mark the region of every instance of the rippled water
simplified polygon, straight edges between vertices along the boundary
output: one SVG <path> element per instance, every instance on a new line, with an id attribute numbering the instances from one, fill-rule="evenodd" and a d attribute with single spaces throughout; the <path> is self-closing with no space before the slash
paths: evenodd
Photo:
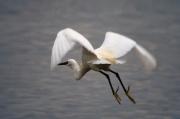
<path id="1" fill-rule="evenodd" d="M 1 0 L 0 3 L 0 64 L 0 118 L 5 119 L 24 119 L 28 118 L 37 119 L 57 119 L 61 118 L 84 119 L 100 118 L 103 119 L 125 119 L 129 118 L 138 119 L 142 118 L 151 119 L 179 119 L 180 109 L 180 83 L 179 79 L 180 75 L 180 33 L 179 35 L 180 27 L 180 1 L 176 0 L 151 0 L 147 1 L 139 0 L 134 1 L 118 0 L 99 1 L 91 0 L 64 0 L 58 1 L 44 0 L 32 1 L 16 0 Z M 112 66 L 112 69 L 119 72 L 125 86 L 131 85 L 131 94 L 137 102 L 135 105 L 128 99 L 120 87 L 119 94 L 122 99 L 120 106 L 118 104 L 112 94 L 107 80 L 102 74 L 91 71 L 86 74 L 80 81 L 76 81 L 73 76 L 72 71 L 66 66 L 57 67 L 55 71 L 51 72 L 49 68 L 50 66 L 51 49 L 55 38 L 58 31 L 67 27 L 71 27 L 85 36 L 92 44 L 97 49 L 103 41 L 105 32 L 112 31 L 123 34 L 135 40 L 140 44 L 145 47 L 157 58 L 158 66 L 154 72 L 147 72 L 139 60 L 133 53 L 129 53 L 127 57 L 127 63 L 123 65 Z M 72 58 L 76 59 L 81 64 L 81 48 L 78 44 L 62 61 Z M 120 85 L 118 81 L 114 75 L 110 74 L 114 88 Z"/>

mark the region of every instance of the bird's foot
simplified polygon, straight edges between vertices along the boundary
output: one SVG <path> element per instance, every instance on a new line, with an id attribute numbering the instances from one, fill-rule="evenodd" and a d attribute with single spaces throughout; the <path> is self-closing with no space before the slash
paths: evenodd
<path id="1" fill-rule="evenodd" d="M 133 99 L 129 93 L 130 88 L 130 84 L 128 87 L 127 93 L 126 91 L 126 94 L 131 101 L 135 104 L 136 103 L 134 99 Z"/>
<path id="2" fill-rule="evenodd" d="M 116 99 L 119 104 L 122 104 L 120 103 L 121 99 L 117 93 L 119 89 L 119 85 L 116 91 L 115 91 L 113 95 L 114 95 Z"/>

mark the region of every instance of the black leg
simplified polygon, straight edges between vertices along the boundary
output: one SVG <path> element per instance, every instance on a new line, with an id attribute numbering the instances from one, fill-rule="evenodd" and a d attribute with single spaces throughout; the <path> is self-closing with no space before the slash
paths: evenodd
<path id="1" fill-rule="evenodd" d="M 114 95 L 114 90 L 111 83 L 109 76 L 109 75 L 101 71 L 98 72 L 103 73 L 101 74 L 105 75 L 109 82 L 113 95 Z"/>
<path id="2" fill-rule="evenodd" d="M 135 104 L 136 103 L 129 93 L 130 87 L 131 86 L 128 86 L 128 90 L 125 90 L 127 89 L 123 86 L 125 85 L 123 84 L 121 79 L 118 73 L 111 70 L 109 71 L 113 73 L 114 73 L 120 82 L 126 94 L 131 101 Z"/>
<path id="3" fill-rule="evenodd" d="M 113 73 L 114 73 L 120 82 L 125 92 L 127 92 L 126 88 L 124 86 L 124 84 L 123 84 L 121 79 L 118 73 L 111 70 L 109 71 Z"/>
<path id="4" fill-rule="evenodd" d="M 109 75 L 101 71 L 98 71 L 102 74 L 105 75 L 109 82 L 112 92 L 119 104 L 121 104 L 120 101 L 121 100 L 118 94 L 117 93 L 119 89 L 119 86 L 116 91 L 116 93 L 114 90 L 110 80 Z"/>

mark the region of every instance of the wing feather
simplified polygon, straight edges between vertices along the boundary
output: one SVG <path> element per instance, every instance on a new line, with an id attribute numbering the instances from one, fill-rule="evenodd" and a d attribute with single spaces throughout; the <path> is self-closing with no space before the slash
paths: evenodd
<path id="1" fill-rule="evenodd" d="M 74 29 L 67 28 L 59 32 L 58 33 L 56 38 L 52 49 L 51 64 L 51 70 L 55 68 L 56 67 L 58 63 L 60 63 L 62 58 L 73 48 L 76 43 L 79 43 L 80 44 L 90 52 L 94 54 L 95 54 L 94 49 L 88 40 L 83 36 L 79 33 L 73 30 Z"/>
<path id="2" fill-rule="evenodd" d="M 135 51 L 135 52 L 144 65 L 147 70 L 152 70 L 156 68 L 157 64 L 156 60 L 152 54 L 150 53 L 144 48 L 138 44 L 137 44 L 134 49 Z"/>

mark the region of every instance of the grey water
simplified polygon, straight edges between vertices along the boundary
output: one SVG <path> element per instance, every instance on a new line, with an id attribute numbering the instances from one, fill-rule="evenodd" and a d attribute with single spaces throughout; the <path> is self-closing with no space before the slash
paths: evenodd
<path id="1" fill-rule="evenodd" d="M 150 0 L 146 1 L 142 0 L 75 0 L 1 0 L 0 3 L 0 119 L 94 119 L 130 119 L 180 119 L 180 25 L 180 1 L 176 0 Z M 116 77 L 112 74 L 107 72 L 110 76 L 115 90 L 119 85 L 120 88 L 118 92 L 121 98 L 121 106 L 114 98 L 107 80 L 102 74 L 92 71 L 88 72 L 81 80 L 77 81 L 74 79 L 72 70 L 65 66 L 58 66 L 54 71 L 50 71 L 50 65 L 51 51 L 57 32 L 68 27 L 73 28 L 87 38 L 92 44 L 94 48 L 98 48 L 102 44 L 106 31 L 113 31 L 125 35 L 131 38 L 144 47 L 156 57 L 158 66 L 154 71 L 150 72 L 146 71 L 143 65 L 133 53 L 129 53 L 125 58 L 127 62 L 122 65 L 111 66 L 113 70 L 119 73 L 125 86 L 131 85 L 130 93 L 137 103 L 134 104 L 127 98 Z M 79 64 L 81 63 L 81 51 L 82 49 L 80 45 L 76 45 L 62 60 L 65 61 L 70 58 L 76 59 Z"/>

